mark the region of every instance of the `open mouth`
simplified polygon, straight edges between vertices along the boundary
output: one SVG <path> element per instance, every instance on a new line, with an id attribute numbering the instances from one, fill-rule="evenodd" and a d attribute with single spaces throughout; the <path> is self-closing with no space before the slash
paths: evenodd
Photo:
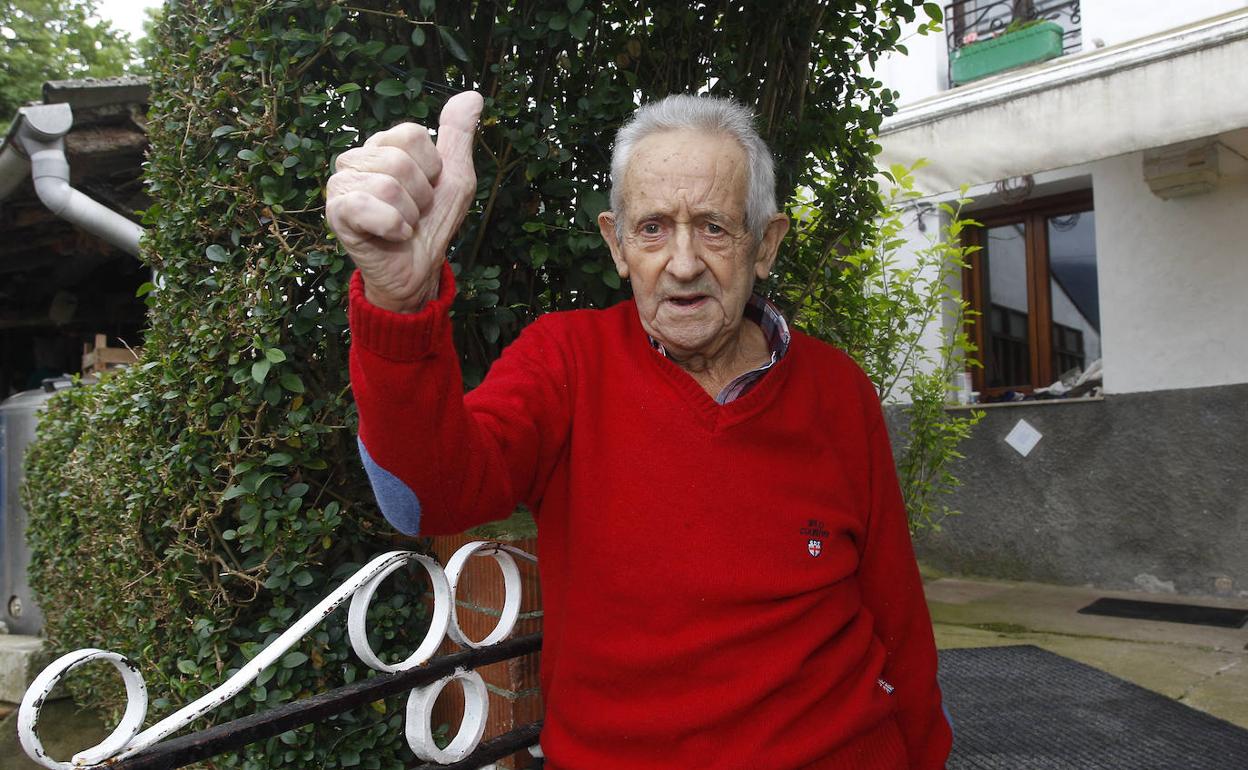
<path id="1" fill-rule="evenodd" d="M 686 296 L 674 296 L 669 298 L 669 301 L 679 307 L 686 308 L 696 307 L 701 304 L 707 299 L 706 295 L 690 295 Z"/>

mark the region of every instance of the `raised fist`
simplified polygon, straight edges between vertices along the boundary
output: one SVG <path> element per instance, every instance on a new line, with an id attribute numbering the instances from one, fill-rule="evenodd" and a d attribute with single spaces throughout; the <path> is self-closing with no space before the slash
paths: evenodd
<path id="1" fill-rule="evenodd" d="M 341 154 L 326 189 L 326 217 L 329 224 L 362 274 L 367 299 L 377 306 L 398 312 L 415 312 L 437 293 L 439 273 L 451 240 L 465 216 L 477 187 L 472 155 L 474 136 L 483 101 L 477 92 L 463 92 L 449 99 L 441 111 L 436 146 L 425 127 L 412 123 L 401 124 L 369 137 L 363 146 Z"/>

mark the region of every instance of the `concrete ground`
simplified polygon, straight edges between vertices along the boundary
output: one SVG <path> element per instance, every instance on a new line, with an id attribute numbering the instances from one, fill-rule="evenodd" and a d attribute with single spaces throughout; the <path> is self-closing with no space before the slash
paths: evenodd
<path id="1" fill-rule="evenodd" d="M 39 735 L 45 749 L 52 758 L 59 761 L 69 761 L 74 753 L 97 744 L 107 737 L 108 732 L 97 714 L 80 710 L 68 698 L 49 702 L 41 711 Z M 0 722 L 0 770 L 43 770 L 42 766 L 29 760 L 20 746 L 17 736 L 16 706 L 12 704 L 0 704 L 0 715 L 10 711 Z"/>
<path id="2" fill-rule="evenodd" d="M 1248 609 L 1248 601 L 1108 591 L 1082 587 L 1064 587 L 1027 583 L 941 578 L 928 581 L 925 587 L 939 649 L 1031 644 L 1084 663 L 1248 729 L 1248 629 L 1226 629 L 1199 625 L 1127 619 L 1077 614 L 1077 610 L 1098 598 L 1109 597 Z"/>
<path id="3" fill-rule="evenodd" d="M 1248 630 L 1081 615 L 1076 610 L 1103 596 L 1246 608 L 1248 599 L 1226 600 L 1097 590 L 1026 583 L 933 577 L 925 585 L 938 648 L 953 648 L 1031 644 L 1084 663 L 1248 729 Z M 97 743 L 107 732 L 96 715 L 79 711 L 64 699 L 49 705 L 42 715 L 40 733 L 50 754 L 56 759 L 67 760 L 73 752 Z M 38 766 L 26 760 L 16 740 L 16 713 L 8 713 L 14 704 L 0 704 L 0 770 L 35 770 Z"/>

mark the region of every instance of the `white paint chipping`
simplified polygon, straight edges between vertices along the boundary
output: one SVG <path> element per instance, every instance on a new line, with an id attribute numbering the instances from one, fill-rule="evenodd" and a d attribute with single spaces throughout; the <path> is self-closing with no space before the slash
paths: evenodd
<path id="1" fill-rule="evenodd" d="M 1143 590 L 1149 593 L 1157 593 L 1174 594 L 1177 592 L 1175 582 L 1163 580 L 1149 573 L 1141 573 L 1134 578 L 1134 583 Z"/>

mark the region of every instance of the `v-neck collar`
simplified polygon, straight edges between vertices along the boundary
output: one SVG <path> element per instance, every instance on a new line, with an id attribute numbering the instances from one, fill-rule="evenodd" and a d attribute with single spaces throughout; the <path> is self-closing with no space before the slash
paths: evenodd
<path id="1" fill-rule="evenodd" d="M 770 356 L 767 362 L 736 377 L 722 388 L 714 398 L 716 403 L 722 405 L 729 403 L 744 395 L 761 381 L 768 370 L 786 355 L 791 339 L 791 334 L 787 321 L 774 303 L 757 293 L 752 293 L 744 310 L 744 317 L 756 323 L 762 331 Z M 650 345 L 666 358 L 671 359 L 662 343 L 652 336 L 647 335 Z"/>
<path id="2" fill-rule="evenodd" d="M 699 422 L 709 431 L 716 432 L 747 420 L 767 407 L 777 397 L 793 365 L 792 360 L 796 351 L 788 344 L 784 355 L 766 368 L 766 375 L 747 391 L 731 401 L 722 404 L 704 390 L 692 376 L 675 362 L 651 345 L 637 313 L 635 301 L 629 299 L 626 311 L 632 331 L 628 335 L 631 339 L 630 348 L 650 369 L 666 381 L 697 417 Z"/>

